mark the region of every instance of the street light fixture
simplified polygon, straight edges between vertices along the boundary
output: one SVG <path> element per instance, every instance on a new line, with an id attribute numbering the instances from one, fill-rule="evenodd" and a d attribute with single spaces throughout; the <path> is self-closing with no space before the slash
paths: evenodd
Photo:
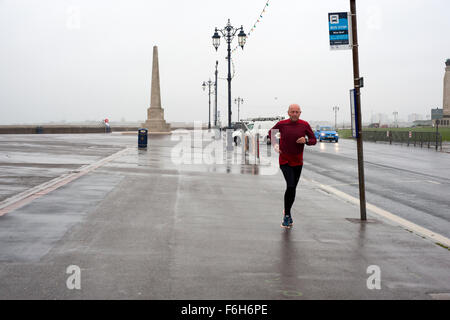
<path id="1" fill-rule="evenodd" d="M 211 86 L 215 85 L 215 83 L 210 79 L 206 82 L 204 81 L 202 85 L 203 91 L 205 91 L 207 87 L 208 88 L 209 104 L 209 114 L 208 129 L 211 129 Z"/>
<path id="2" fill-rule="evenodd" d="M 238 39 L 239 47 L 240 45 L 242 49 L 243 49 L 246 42 L 246 35 L 244 31 L 243 30 L 243 26 L 241 25 L 240 33 L 238 35 Z"/>
<path id="3" fill-rule="evenodd" d="M 216 52 L 220 44 L 220 34 L 219 36 L 218 31 L 216 27 L 214 35 L 212 36 L 213 44 L 214 48 L 215 46 Z"/>

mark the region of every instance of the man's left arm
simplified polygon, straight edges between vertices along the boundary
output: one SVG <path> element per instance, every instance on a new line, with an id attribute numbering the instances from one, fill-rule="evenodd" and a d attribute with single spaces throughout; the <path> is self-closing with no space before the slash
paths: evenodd
<path id="1" fill-rule="evenodd" d="M 317 141 L 314 133 L 311 128 L 309 124 L 307 122 L 306 135 L 307 139 L 306 144 L 309 145 L 315 145 Z"/>

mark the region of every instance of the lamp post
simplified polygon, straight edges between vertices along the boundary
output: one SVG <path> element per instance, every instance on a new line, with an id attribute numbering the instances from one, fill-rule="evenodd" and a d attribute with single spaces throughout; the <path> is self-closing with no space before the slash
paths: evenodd
<path id="1" fill-rule="evenodd" d="M 240 121 L 240 104 L 243 104 L 244 100 L 240 97 L 236 98 L 234 102 L 236 103 L 234 104 L 238 104 L 238 121 Z"/>
<path id="2" fill-rule="evenodd" d="M 228 55 L 227 53 L 228 67 L 228 78 L 227 76 L 228 84 L 228 128 L 231 129 L 231 43 L 238 30 L 240 30 L 238 36 L 238 40 L 239 46 L 243 49 L 247 37 L 243 29 L 243 25 L 239 28 L 234 28 L 231 24 L 228 18 L 228 22 L 224 29 L 219 29 L 215 28 L 214 34 L 212 38 L 213 45 L 217 51 L 220 44 L 220 38 L 219 31 L 226 40 L 228 46 L 227 47 Z"/>
<path id="3" fill-rule="evenodd" d="M 211 129 L 211 94 L 211 86 L 214 85 L 214 81 L 213 83 L 210 78 L 207 82 L 203 82 L 202 87 L 204 91 L 208 88 L 209 104 L 209 114 L 208 129 Z"/>
<path id="4" fill-rule="evenodd" d="M 215 70 L 215 106 L 214 127 L 217 128 L 217 94 L 217 86 L 218 70 L 217 71 L 218 66 L 218 62 L 216 59 Z"/>
<path id="5" fill-rule="evenodd" d="M 339 111 L 339 107 L 338 106 L 334 106 L 333 109 L 333 110 L 335 113 L 335 130 L 337 130 L 337 111 Z"/>

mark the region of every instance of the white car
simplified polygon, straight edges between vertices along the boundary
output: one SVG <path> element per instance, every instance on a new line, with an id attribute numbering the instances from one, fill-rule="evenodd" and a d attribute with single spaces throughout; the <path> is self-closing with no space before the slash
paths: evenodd
<path id="1" fill-rule="evenodd" d="M 271 142 L 269 138 L 269 130 L 279 121 L 256 121 L 254 125 L 253 134 L 259 133 L 259 135 L 263 141 L 267 144 L 271 144 Z M 277 139 L 279 136 L 278 134 Z"/>
<path id="2" fill-rule="evenodd" d="M 279 121 L 255 121 L 255 122 L 247 124 L 247 126 L 249 130 L 245 131 L 245 135 L 248 136 L 255 136 L 258 132 L 261 139 L 267 144 L 270 144 L 271 142 L 268 136 L 269 132 L 269 130 Z M 244 130 L 237 130 L 233 132 L 233 139 L 236 145 L 240 144 L 243 138 L 242 137 L 242 131 Z M 279 133 L 277 133 L 276 138 L 279 138 Z"/>
<path id="3" fill-rule="evenodd" d="M 239 146 L 243 139 L 242 134 L 244 131 L 245 130 L 239 129 L 237 130 L 235 130 L 232 135 L 234 143 Z M 250 132 L 253 128 L 254 123 L 250 122 L 248 123 L 246 123 L 248 130 L 247 129 L 243 135 L 250 136 Z"/>

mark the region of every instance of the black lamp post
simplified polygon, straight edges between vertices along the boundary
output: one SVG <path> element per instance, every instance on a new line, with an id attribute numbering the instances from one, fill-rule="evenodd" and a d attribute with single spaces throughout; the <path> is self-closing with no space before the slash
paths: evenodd
<path id="1" fill-rule="evenodd" d="M 228 128 L 232 129 L 231 128 L 231 67 L 231 43 L 238 30 L 240 30 L 238 37 L 238 41 L 239 45 L 243 50 L 246 40 L 246 35 L 243 30 L 243 25 L 239 28 L 234 28 L 231 24 L 228 18 L 228 22 L 224 29 L 219 29 L 215 28 L 214 34 L 212 38 L 213 45 L 217 51 L 220 44 L 220 38 L 219 31 L 227 42 L 228 47 L 227 48 L 228 53 L 227 57 L 228 63 L 228 79 L 227 77 L 228 83 Z"/>
<path id="2" fill-rule="evenodd" d="M 215 72 L 215 104 L 214 121 L 214 127 L 217 128 L 217 95 L 218 97 L 217 91 L 218 69 L 217 71 L 218 66 L 218 62 L 216 59 Z"/>
<path id="3" fill-rule="evenodd" d="M 335 113 L 335 130 L 337 130 L 337 111 L 339 111 L 339 107 L 338 106 L 334 106 L 333 109 L 333 110 Z"/>
<path id="4" fill-rule="evenodd" d="M 211 94 L 211 85 L 212 87 L 215 83 L 211 81 L 211 79 L 210 78 L 207 82 L 203 82 L 202 87 L 204 91 L 205 91 L 208 86 L 209 105 L 209 116 L 208 129 L 211 129 Z"/>

